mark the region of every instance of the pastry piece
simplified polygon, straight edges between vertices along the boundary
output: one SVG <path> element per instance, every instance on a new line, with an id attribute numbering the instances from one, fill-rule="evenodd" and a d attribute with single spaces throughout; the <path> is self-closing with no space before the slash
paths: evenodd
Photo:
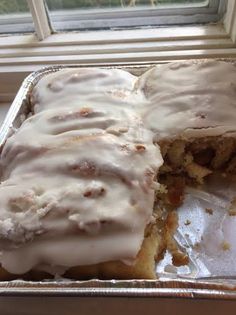
<path id="1" fill-rule="evenodd" d="M 142 90 L 147 100 L 146 105 L 142 110 L 142 115 L 145 126 L 154 132 L 154 141 L 160 145 L 165 163 L 160 172 L 165 173 L 177 174 L 184 173 L 198 183 L 202 183 L 204 179 L 215 170 L 220 170 L 231 174 L 236 172 L 235 152 L 236 150 L 236 128 L 235 124 L 236 120 L 236 67 L 233 63 L 229 63 L 216 61 L 198 61 L 194 62 L 182 62 L 158 66 L 145 73 L 139 80 L 138 88 Z"/>
<path id="2" fill-rule="evenodd" d="M 161 242 L 153 213 L 153 207 L 157 185 L 155 181 L 158 169 L 163 161 L 158 147 L 153 144 L 153 134 L 145 128 L 139 116 L 133 109 L 133 103 L 128 101 L 135 78 L 124 71 L 111 71 L 97 70 L 65 70 L 43 78 L 33 91 L 32 99 L 35 110 L 35 114 L 24 122 L 16 133 L 7 140 L 1 155 L 2 175 L 3 180 L 0 186 L 1 209 L 0 214 L 1 279 L 8 279 L 14 277 L 22 277 L 26 279 L 38 279 L 58 274 L 77 279 L 83 279 L 95 277 L 104 278 L 155 278 L 155 258 Z M 69 81 L 72 71 L 76 80 Z M 127 97 L 117 91 L 127 91 Z M 60 89 L 51 88 L 55 85 L 59 85 Z M 87 85 L 87 92 L 83 94 L 83 90 Z M 88 79 L 83 74 L 89 72 Z"/>
<path id="3" fill-rule="evenodd" d="M 105 279 L 155 278 L 155 259 L 161 258 L 167 247 L 174 256 L 173 263 L 177 265 L 188 263 L 188 257 L 180 252 L 173 236 L 178 226 L 178 219 L 175 210 L 183 201 L 186 182 L 203 183 L 205 178 L 214 171 L 221 171 L 231 174 L 236 173 L 236 142 L 235 138 L 236 104 L 236 68 L 233 64 L 214 61 L 174 63 L 155 67 L 138 78 L 122 70 L 88 69 L 65 69 L 42 78 L 33 91 L 31 99 L 33 115 L 26 120 L 15 134 L 6 141 L 1 156 L 2 182 L 0 186 L 0 247 L 1 279 L 10 279 L 20 277 L 39 280 L 58 274 L 75 279 L 86 279 L 94 277 Z"/>
<path id="4" fill-rule="evenodd" d="M 146 72 L 140 77 L 136 86 L 142 91 L 146 99 L 144 106 L 140 110 L 144 125 L 153 132 L 154 142 L 160 146 L 164 163 L 158 173 L 158 181 L 164 185 L 166 191 L 159 191 L 156 195 L 156 204 L 160 204 L 171 210 L 170 214 L 183 203 L 185 186 L 207 183 L 208 176 L 214 172 L 223 172 L 231 176 L 236 173 L 236 136 L 236 68 L 236 64 L 216 61 L 189 61 L 174 63 L 158 66 Z M 188 263 L 188 258 L 184 253 L 180 253 L 173 237 L 178 224 L 174 225 L 173 229 L 168 230 L 168 215 L 164 225 L 165 229 L 163 237 L 165 243 L 164 247 L 172 253 L 172 263 L 177 266 Z"/>
<path id="5" fill-rule="evenodd" d="M 137 78 L 128 72 L 123 70 L 113 69 L 81 68 L 78 72 L 78 69 L 70 69 L 66 68 L 44 77 L 38 82 L 37 87 L 33 92 L 31 101 L 34 107 L 34 112 L 38 112 L 47 109 L 64 108 L 68 105 L 77 108 L 78 104 L 86 107 L 90 102 L 102 105 L 107 104 L 109 107 L 110 103 L 120 106 L 122 105 L 131 106 L 136 103 L 136 94 L 138 99 L 140 99 L 140 95 L 134 92 L 134 88 Z"/>

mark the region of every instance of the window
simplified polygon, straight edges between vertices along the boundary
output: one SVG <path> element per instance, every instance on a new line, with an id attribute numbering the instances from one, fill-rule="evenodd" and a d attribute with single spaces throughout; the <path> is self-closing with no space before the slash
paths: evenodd
<path id="1" fill-rule="evenodd" d="M 34 28 L 31 14 L 27 4 L 27 0 L 0 0 L 0 34 L 17 33 L 22 33 L 33 32 Z"/>
<path id="2" fill-rule="evenodd" d="M 217 22 L 222 18 L 226 8 L 226 1 L 222 0 L 207 0 L 209 1 L 196 0 L 106 0 L 27 0 L 35 25 L 36 31 L 40 39 L 44 38 L 50 33 L 49 30 L 51 25 L 54 32 L 74 30 L 93 30 L 104 29 L 144 27 L 175 25 L 181 25 Z M 1 33 L 29 32 L 33 32 L 32 20 L 25 0 L 0 0 L 0 19 Z"/>
<path id="3" fill-rule="evenodd" d="M 69 1 L 47 0 L 47 2 L 53 27 L 57 31 L 67 30 L 104 29 L 132 27 L 178 25 L 200 23 L 206 23 L 219 21 L 222 17 L 225 9 L 224 5 L 225 1 L 179 0 L 174 1 L 168 0 L 93 0 L 87 1 L 81 0 L 75 1 Z"/>

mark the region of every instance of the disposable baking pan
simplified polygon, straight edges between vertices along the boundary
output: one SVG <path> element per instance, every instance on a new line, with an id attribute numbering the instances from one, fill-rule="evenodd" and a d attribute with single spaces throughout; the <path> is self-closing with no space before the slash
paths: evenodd
<path id="1" fill-rule="evenodd" d="M 201 298 L 216 300 L 217 299 L 236 300 L 236 272 L 226 273 L 193 273 L 193 270 L 181 270 L 175 273 L 171 272 L 162 272 L 163 269 L 159 268 L 157 280 L 100 280 L 76 281 L 60 278 L 53 280 L 48 280 L 35 282 L 22 280 L 4 281 L 0 282 L 0 296 L 9 296 L 13 297 L 22 296 L 46 296 L 48 297 L 57 296 L 70 297 L 68 296 L 93 297 L 151 297 L 186 298 L 194 299 Z M 32 90 L 39 80 L 50 73 L 58 71 L 63 68 L 82 67 L 77 65 L 69 66 L 55 66 L 44 68 L 29 75 L 24 81 L 16 96 L 0 129 L 0 146 L 2 147 L 8 136 L 18 128 L 31 111 L 30 96 Z M 155 64 L 147 64 L 145 65 L 119 66 L 105 66 L 102 68 L 119 68 L 127 70 L 134 74 L 139 75 Z M 224 60 L 230 62 L 236 62 L 236 60 Z M 201 269 L 201 264 L 197 266 Z"/>

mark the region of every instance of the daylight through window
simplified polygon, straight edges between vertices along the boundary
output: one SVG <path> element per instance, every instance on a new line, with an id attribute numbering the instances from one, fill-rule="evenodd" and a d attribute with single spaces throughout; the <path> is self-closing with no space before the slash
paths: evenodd
<path id="1" fill-rule="evenodd" d="M 109 29 L 126 28 L 153 27 L 173 25 L 184 25 L 214 22 L 221 20 L 225 10 L 226 5 L 226 1 L 222 0 L 210 0 L 206 1 L 198 0 L 134 0 L 38 0 L 0 0 L 0 33 L 4 34 L 34 32 L 32 17 L 36 28 L 36 33 L 41 32 L 39 35 L 40 40 L 47 36 L 48 32 L 42 33 L 46 23 L 47 30 L 52 26 L 51 31 L 54 32 L 76 30 L 86 30 Z"/>

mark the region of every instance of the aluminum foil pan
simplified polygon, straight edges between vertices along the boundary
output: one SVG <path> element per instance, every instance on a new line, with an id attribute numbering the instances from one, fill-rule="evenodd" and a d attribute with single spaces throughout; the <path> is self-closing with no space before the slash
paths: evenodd
<path id="1" fill-rule="evenodd" d="M 0 282 L 0 296 L 86 296 L 93 297 L 98 296 L 129 297 L 170 297 L 224 299 L 236 300 L 236 244 L 234 235 L 236 235 L 236 216 L 229 215 L 228 210 L 232 201 L 236 196 L 236 184 L 218 175 L 211 177 L 205 187 L 200 190 L 187 187 L 184 204 L 178 209 L 179 225 L 175 238 L 178 243 L 189 255 L 190 261 L 189 266 L 174 267 L 171 262 L 171 255 L 167 252 L 163 260 L 158 263 L 156 269 L 159 280 L 114 280 L 104 281 L 100 280 L 76 281 L 61 278 L 36 282 L 17 280 Z M 2 147 L 8 136 L 18 128 L 31 111 L 30 98 L 31 91 L 40 79 L 46 75 L 64 68 L 64 66 L 52 66 L 33 73 L 25 79 L 10 109 L 0 130 L 0 146 Z M 125 66 L 115 67 L 124 69 L 138 76 L 154 64 L 150 65 Z M 76 65 L 66 67 L 82 67 Z M 226 60 L 230 62 L 236 62 L 235 60 Z M 107 66 L 103 68 L 115 68 Z"/>

